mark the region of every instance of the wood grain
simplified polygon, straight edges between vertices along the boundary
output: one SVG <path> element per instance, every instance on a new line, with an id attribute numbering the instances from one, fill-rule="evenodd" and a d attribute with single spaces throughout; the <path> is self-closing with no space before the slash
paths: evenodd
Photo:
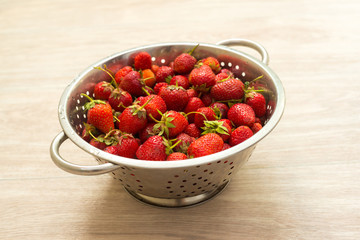
<path id="1" fill-rule="evenodd" d="M 2 0 L 0 10 L 0 160 L 0 239 L 193 239 L 360 239 L 360 153 L 358 149 L 360 128 L 360 85 L 359 80 L 360 31 L 357 25 L 360 7 L 360 3 L 354 0 L 336 1 L 315 0 L 293 1 L 176 1 L 43 1 L 16 1 Z M 93 177 L 75 176 L 58 169 L 50 160 L 49 149 L 51 141 L 61 129 L 57 115 L 57 105 L 63 90 L 79 72 L 94 62 L 110 54 L 138 46 L 161 42 L 193 41 L 213 43 L 230 38 L 246 38 L 262 43 L 270 54 L 270 67 L 280 76 L 286 91 L 286 110 L 280 123 L 272 133 L 259 143 L 250 160 L 233 179 L 225 191 L 207 203 L 187 209 L 164 209 L 147 206 L 133 199 L 108 175 Z M 60 148 L 64 157 L 78 163 L 89 164 L 95 163 L 69 141 Z M 240 49 L 258 57 L 253 51 Z"/>

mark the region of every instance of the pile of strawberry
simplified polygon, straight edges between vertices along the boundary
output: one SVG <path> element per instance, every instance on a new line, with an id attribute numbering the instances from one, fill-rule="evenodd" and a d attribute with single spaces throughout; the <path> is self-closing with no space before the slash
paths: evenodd
<path id="1" fill-rule="evenodd" d="M 245 83 L 235 77 L 231 71 L 221 67 L 217 59 L 213 57 L 197 59 L 192 55 L 197 46 L 189 52 L 180 54 L 168 65 L 160 66 L 153 64 L 151 55 L 147 52 L 140 52 L 135 55 L 131 65 L 125 66 L 114 73 L 105 66 L 96 68 L 105 72 L 111 77 L 109 81 L 101 81 L 94 86 L 94 98 L 82 93 L 89 100 L 85 105 L 87 112 L 87 122 L 82 133 L 82 138 L 94 146 L 109 153 L 129 158 L 145 160 L 164 161 L 179 160 L 200 157 L 219 152 L 241 143 L 252 136 L 262 128 L 266 112 L 266 101 L 256 83 L 261 77 Z"/>

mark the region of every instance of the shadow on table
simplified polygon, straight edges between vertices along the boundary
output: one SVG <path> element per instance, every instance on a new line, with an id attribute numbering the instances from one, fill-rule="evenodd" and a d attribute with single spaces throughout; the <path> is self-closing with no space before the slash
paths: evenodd
<path id="1" fill-rule="evenodd" d="M 95 202 L 93 211 L 88 213 L 87 223 L 85 223 L 86 235 L 108 239 L 144 239 L 144 236 L 149 236 L 145 239 L 226 239 L 226 237 L 245 236 L 260 230 L 266 231 L 271 226 L 276 224 L 276 213 L 279 209 L 278 203 L 271 198 L 271 191 L 268 187 L 267 183 L 271 183 L 272 179 L 259 178 L 258 173 L 256 169 L 251 169 L 243 168 L 237 174 L 224 191 L 212 199 L 202 204 L 196 206 L 185 208 L 161 208 L 148 205 L 140 202 L 126 192 L 120 184 L 116 181 L 108 181 L 109 185 L 105 187 L 104 192 Z M 263 198 L 268 194 L 268 198 Z"/>

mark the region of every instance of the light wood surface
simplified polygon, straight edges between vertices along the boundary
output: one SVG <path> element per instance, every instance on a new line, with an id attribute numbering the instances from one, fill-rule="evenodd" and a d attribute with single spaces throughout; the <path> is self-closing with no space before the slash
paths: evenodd
<path id="1" fill-rule="evenodd" d="M 1 0 L 0 6 L 0 239 L 214 239 L 360 239 L 360 153 L 359 149 L 360 117 L 360 38 L 359 21 L 360 2 L 355 0 L 335 1 L 331 0 L 277 1 L 88 1 L 47 1 L 43 0 L 23 1 Z M 107 175 L 93 177 L 77 176 L 62 171 L 53 164 L 49 154 L 50 143 L 61 130 L 57 114 L 58 102 L 64 89 L 84 68 L 110 54 L 138 46 L 161 42 L 192 41 L 213 43 L 230 38 L 246 38 L 259 42 L 268 50 L 270 57 L 269 66 L 278 74 L 284 85 L 287 97 L 285 112 L 281 121 L 274 131 L 258 144 L 250 160 L 237 174 L 223 193 L 205 204 L 185 209 L 163 209 L 141 204 L 124 191 L 120 185 Z M 90 164 L 95 162 L 67 140 L 61 148 L 63 157 L 77 163 Z"/>

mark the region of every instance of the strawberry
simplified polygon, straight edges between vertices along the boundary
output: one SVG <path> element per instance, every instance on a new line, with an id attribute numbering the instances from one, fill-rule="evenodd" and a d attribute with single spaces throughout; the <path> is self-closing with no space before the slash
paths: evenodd
<path id="1" fill-rule="evenodd" d="M 140 145 L 136 152 L 136 157 L 141 160 L 145 160 L 162 161 L 166 160 L 167 156 L 166 151 L 166 147 L 161 136 L 157 135 L 156 136 L 152 136 L 145 141 L 142 145 Z"/>
<path id="2" fill-rule="evenodd" d="M 216 120 L 216 115 L 213 109 L 209 107 L 204 107 L 197 109 L 195 114 L 194 121 L 195 125 L 199 128 L 203 127 L 204 125 L 204 121 L 211 121 Z"/>
<path id="3" fill-rule="evenodd" d="M 204 156 L 216 153 L 222 150 L 223 146 L 224 143 L 222 139 L 218 134 L 213 133 L 209 133 L 204 135 L 197 139 L 189 145 L 187 153 L 191 158 L 195 158 Z"/>
<path id="4" fill-rule="evenodd" d="M 146 141 L 149 137 L 156 135 L 158 135 L 160 131 L 159 129 L 154 129 L 154 125 L 157 124 L 153 122 L 149 122 L 144 129 L 140 132 L 139 131 L 139 136 L 140 140 L 142 143 Z"/>
<path id="5" fill-rule="evenodd" d="M 84 128 L 82 132 L 81 136 L 85 141 L 90 142 L 90 140 L 91 140 L 93 136 L 97 136 L 101 133 L 92 125 L 87 123 L 84 123 Z"/>
<path id="6" fill-rule="evenodd" d="M 230 137 L 231 131 L 231 127 L 226 121 L 216 120 L 214 121 L 204 121 L 204 127 L 200 128 L 203 130 L 204 130 L 202 134 L 213 133 L 215 133 L 219 135 L 223 140 L 225 143 Z"/>
<path id="7" fill-rule="evenodd" d="M 190 72 L 189 77 L 189 82 L 195 87 L 201 91 L 208 91 L 208 87 L 209 88 L 215 85 L 215 75 L 210 67 L 206 65 L 202 65 L 202 66 L 198 68 L 195 68 Z"/>
<path id="8" fill-rule="evenodd" d="M 109 97 L 108 101 L 112 108 L 116 111 L 122 112 L 125 108 L 131 105 L 133 101 L 132 96 L 127 92 L 119 88 L 114 89 Z"/>
<path id="9" fill-rule="evenodd" d="M 229 108 L 225 103 L 219 102 L 215 102 L 211 104 L 210 107 L 211 108 L 213 109 L 217 117 L 217 119 L 223 119 L 227 118 L 227 113 L 229 109 Z"/>
<path id="10" fill-rule="evenodd" d="M 153 72 L 155 75 L 157 71 L 158 71 L 159 67 L 158 65 L 154 64 L 151 66 L 152 73 Z"/>
<path id="11" fill-rule="evenodd" d="M 193 51 L 197 48 L 198 45 L 197 45 L 188 53 L 183 53 L 176 57 L 174 61 L 174 71 L 180 74 L 186 74 L 190 72 L 194 67 L 197 61 L 196 58 L 192 56 Z"/>
<path id="12" fill-rule="evenodd" d="M 84 107 L 87 111 L 88 109 L 87 116 L 87 121 L 90 125 L 91 124 L 102 132 L 106 134 L 107 133 L 111 130 L 115 128 L 114 126 L 112 109 L 109 103 L 107 103 L 101 100 L 93 100 L 92 98 L 85 94 L 81 94 L 90 100 L 90 102 L 86 103 Z"/>
<path id="13" fill-rule="evenodd" d="M 161 114 L 166 112 L 167 111 L 167 107 L 165 101 L 160 96 L 151 94 L 151 95 L 144 97 L 140 99 L 139 104 L 142 105 L 144 104 L 151 98 L 150 102 L 143 108 L 145 108 L 148 120 L 152 121 L 153 119 L 158 120 L 160 120 L 162 116 Z M 150 115 L 151 113 L 151 117 Z"/>
<path id="14" fill-rule="evenodd" d="M 188 158 L 187 157 L 186 154 L 179 152 L 174 152 L 170 154 L 169 154 L 167 158 L 165 159 L 168 161 L 180 160 L 184 160 Z"/>
<path id="15" fill-rule="evenodd" d="M 215 79 L 216 83 L 221 82 L 223 80 L 231 78 L 229 76 L 229 75 L 223 72 L 219 73 L 215 76 Z"/>
<path id="16" fill-rule="evenodd" d="M 228 119 L 237 127 L 242 125 L 251 126 L 255 121 L 255 114 L 253 110 L 249 105 L 242 103 L 237 103 L 230 108 L 228 112 Z"/>
<path id="17" fill-rule="evenodd" d="M 259 123 L 255 122 L 251 127 L 251 131 L 252 130 L 254 134 L 261 130 L 262 129 L 262 125 Z"/>
<path id="18" fill-rule="evenodd" d="M 240 126 L 234 130 L 231 134 L 229 142 L 230 146 L 234 146 L 241 143 L 252 136 L 253 136 L 253 133 L 251 129 L 247 126 Z"/>
<path id="19" fill-rule="evenodd" d="M 109 97 L 111 93 L 114 89 L 114 88 L 111 84 L 111 83 L 104 81 L 100 81 L 102 82 L 97 83 L 94 88 L 94 96 L 96 99 L 103 100 L 108 100 Z"/>
<path id="20" fill-rule="evenodd" d="M 213 99 L 209 93 L 204 93 L 201 97 L 201 99 L 205 106 L 208 107 L 213 103 Z"/>
<path id="21" fill-rule="evenodd" d="M 104 150 L 107 146 L 107 144 L 105 142 L 101 141 L 100 142 L 98 138 L 94 139 L 96 138 L 92 138 L 89 143 L 91 145 L 101 150 Z M 106 135 L 102 135 L 100 136 L 104 136 Z"/>
<path id="22" fill-rule="evenodd" d="M 151 87 L 151 88 L 154 87 L 154 86 L 156 82 L 155 75 L 152 71 L 151 69 L 146 69 L 142 70 L 142 78 L 146 86 Z"/>
<path id="23" fill-rule="evenodd" d="M 223 151 L 227 149 L 231 148 L 230 144 L 226 143 L 225 142 L 221 151 Z"/>
<path id="24" fill-rule="evenodd" d="M 199 138 L 201 135 L 201 130 L 197 127 L 196 126 L 194 123 L 190 123 L 184 130 L 183 132 L 194 138 Z"/>
<path id="25" fill-rule="evenodd" d="M 174 75 L 176 76 L 172 77 L 169 83 L 169 85 L 175 85 L 185 88 L 183 89 L 188 89 L 189 87 L 189 82 L 188 78 L 182 75 Z"/>
<path id="26" fill-rule="evenodd" d="M 166 82 L 166 79 L 171 79 L 175 74 L 174 75 L 174 71 L 171 67 L 165 66 L 160 66 L 155 75 L 156 81 L 157 83 L 162 82 Z"/>
<path id="27" fill-rule="evenodd" d="M 184 110 L 185 113 L 187 114 L 191 112 L 195 112 L 196 110 L 200 108 L 205 107 L 204 103 L 202 102 L 200 98 L 196 97 L 191 97 L 193 98 L 190 98 Z M 194 114 L 191 114 L 187 115 L 189 123 L 193 123 L 194 121 Z"/>
<path id="28" fill-rule="evenodd" d="M 234 78 L 234 73 L 228 69 L 224 68 L 220 70 L 219 74 L 222 73 L 228 74 L 226 75 L 230 77 L 230 78 Z"/>
<path id="29" fill-rule="evenodd" d="M 157 94 L 160 92 L 161 88 L 168 86 L 168 83 L 164 82 L 158 82 L 160 83 L 156 83 L 154 87 L 154 90 L 155 94 L 159 95 Z"/>
<path id="30" fill-rule="evenodd" d="M 234 79 L 225 79 L 221 81 L 220 81 L 212 87 L 210 91 L 211 97 L 218 101 L 238 100 L 242 99 L 244 95 L 244 91 L 243 89 L 244 85 L 240 80 Z"/>
<path id="31" fill-rule="evenodd" d="M 189 98 L 194 97 L 200 96 L 199 95 L 199 94 L 194 88 L 190 88 L 188 89 L 187 90 L 187 91 Z"/>
<path id="32" fill-rule="evenodd" d="M 266 113 L 266 102 L 265 98 L 261 93 L 253 91 L 251 91 L 245 94 L 245 103 L 251 107 L 252 107 L 255 113 L 256 117 L 263 117 Z"/>
<path id="33" fill-rule="evenodd" d="M 118 118 L 118 129 L 124 132 L 131 134 L 136 134 L 139 132 L 146 126 L 147 122 L 146 110 L 144 108 L 149 102 L 152 99 L 149 99 L 146 103 L 142 105 L 134 104 L 130 106 L 123 111 Z"/>
<path id="34" fill-rule="evenodd" d="M 120 85 L 120 84 L 123 79 L 129 72 L 133 71 L 132 67 L 128 66 L 126 66 L 122 67 L 119 71 L 117 71 L 114 77 L 117 84 Z"/>
<path id="35" fill-rule="evenodd" d="M 159 135 L 163 135 L 165 133 L 166 138 L 171 138 L 175 137 L 179 134 L 184 131 L 184 130 L 187 126 L 189 124 L 186 118 L 180 113 L 176 111 L 170 110 L 163 114 L 161 120 L 156 122 L 158 123 L 154 125 L 154 130 L 159 129 L 160 131 Z"/>
<path id="36" fill-rule="evenodd" d="M 193 138 L 187 134 L 183 132 L 176 136 L 175 142 L 177 143 L 174 149 L 176 152 L 187 153 L 187 150 L 189 146 L 193 141 Z"/>
<path id="37" fill-rule="evenodd" d="M 186 106 L 189 100 L 189 98 L 187 94 L 187 92 L 184 88 L 172 85 L 170 85 L 160 89 L 159 95 L 165 102 L 168 110 L 183 111 L 183 110 Z"/>
<path id="38" fill-rule="evenodd" d="M 212 70 L 215 74 L 219 72 L 221 69 L 219 62 L 216 58 L 212 57 L 208 57 L 200 61 L 204 65 L 208 65 Z"/>
<path id="39" fill-rule="evenodd" d="M 135 69 L 139 70 L 150 69 L 152 67 L 152 63 L 151 56 L 148 52 L 140 52 L 135 56 L 134 61 L 134 65 Z"/>
<path id="40" fill-rule="evenodd" d="M 120 138 L 117 145 L 113 145 L 116 147 L 116 155 L 129 158 L 135 158 L 136 156 L 136 152 L 139 147 L 139 143 L 138 143 L 137 139 L 134 138 L 133 135 L 129 134 L 125 134 L 120 137 Z"/>
<path id="41" fill-rule="evenodd" d="M 133 96 L 140 96 L 144 94 L 143 88 L 145 85 L 145 84 L 142 79 L 140 73 L 136 71 L 131 71 L 124 77 L 119 86 L 119 87 L 128 92 Z"/>

